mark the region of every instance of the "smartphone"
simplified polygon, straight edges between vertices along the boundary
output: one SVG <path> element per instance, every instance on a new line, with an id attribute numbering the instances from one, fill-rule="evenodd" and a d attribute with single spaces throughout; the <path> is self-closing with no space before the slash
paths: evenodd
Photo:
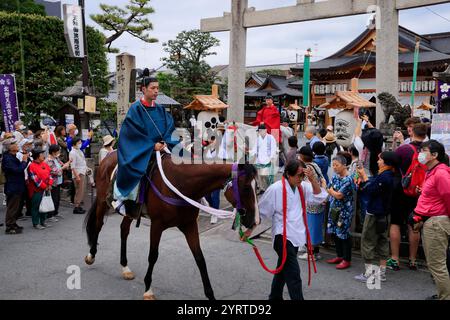
<path id="1" fill-rule="evenodd" d="M 402 131 L 401 127 L 396 127 L 395 131 L 400 132 Z"/>
<path id="2" fill-rule="evenodd" d="M 363 169 L 363 163 L 360 159 L 360 161 L 358 161 L 357 168 L 359 169 Z"/>

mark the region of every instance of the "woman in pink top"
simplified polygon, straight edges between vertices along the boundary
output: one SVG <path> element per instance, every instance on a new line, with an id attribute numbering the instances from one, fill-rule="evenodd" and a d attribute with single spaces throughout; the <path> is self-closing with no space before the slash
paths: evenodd
<path id="1" fill-rule="evenodd" d="M 423 224 L 422 240 L 428 267 L 433 276 L 437 287 L 439 300 L 450 300 L 450 279 L 446 264 L 447 248 L 448 248 L 450 233 L 450 169 L 448 166 L 444 146 L 435 140 L 431 140 L 422 144 L 422 149 L 419 155 L 419 162 L 427 166 L 428 170 L 421 192 L 418 202 L 413 214 L 410 218 L 410 223 L 416 228 Z"/>

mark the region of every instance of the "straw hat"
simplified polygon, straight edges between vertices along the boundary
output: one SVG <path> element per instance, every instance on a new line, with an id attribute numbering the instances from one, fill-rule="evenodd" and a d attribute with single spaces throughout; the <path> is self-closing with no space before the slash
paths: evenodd
<path id="1" fill-rule="evenodd" d="M 325 142 L 328 143 L 332 143 L 337 141 L 337 140 L 335 136 L 332 132 L 327 132 L 326 136 L 324 138 Z"/>
<path id="2" fill-rule="evenodd" d="M 111 135 L 107 135 L 102 138 L 103 140 L 103 146 L 109 145 L 110 143 L 114 141 L 114 139 Z"/>

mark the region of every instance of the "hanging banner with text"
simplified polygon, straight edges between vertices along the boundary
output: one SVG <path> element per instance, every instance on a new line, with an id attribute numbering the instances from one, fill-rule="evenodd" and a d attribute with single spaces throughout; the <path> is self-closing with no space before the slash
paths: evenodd
<path id="1" fill-rule="evenodd" d="M 70 5 L 64 4 L 63 7 L 64 31 L 65 36 L 69 51 L 70 57 L 80 58 L 84 58 L 84 36 L 82 20 L 82 7 L 75 5 Z"/>
<path id="2" fill-rule="evenodd" d="M 433 114 L 431 129 L 431 139 L 435 139 L 444 145 L 447 154 L 450 156 L 450 114 L 446 113 L 442 113 L 438 114 Z"/>
<path id="3" fill-rule="evenodd" d="M 14 123 L 19 120 L 19 111 L 18 107 L 15 80 L 15 76 L 11 74 L 2 74 L 0 77 L 0 104 L 2 108 L 6 132 L 11 132 L 15 130 Z"/>

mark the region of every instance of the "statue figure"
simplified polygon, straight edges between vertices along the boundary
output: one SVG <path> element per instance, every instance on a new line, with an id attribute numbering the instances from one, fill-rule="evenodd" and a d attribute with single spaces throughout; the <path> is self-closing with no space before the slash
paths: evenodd
<path id="1" fill-rule="evenodd" d="M 385 119 L 384 123 L 388 125 L 391 115 L 394 115 L 395 110 L 398 108 L 402 108 L 401 104 L 400 104 L 392 94 L 385 92 L 384 92 L 378 95 L 378 101 L 379 101 L 385 115 Z"/>

